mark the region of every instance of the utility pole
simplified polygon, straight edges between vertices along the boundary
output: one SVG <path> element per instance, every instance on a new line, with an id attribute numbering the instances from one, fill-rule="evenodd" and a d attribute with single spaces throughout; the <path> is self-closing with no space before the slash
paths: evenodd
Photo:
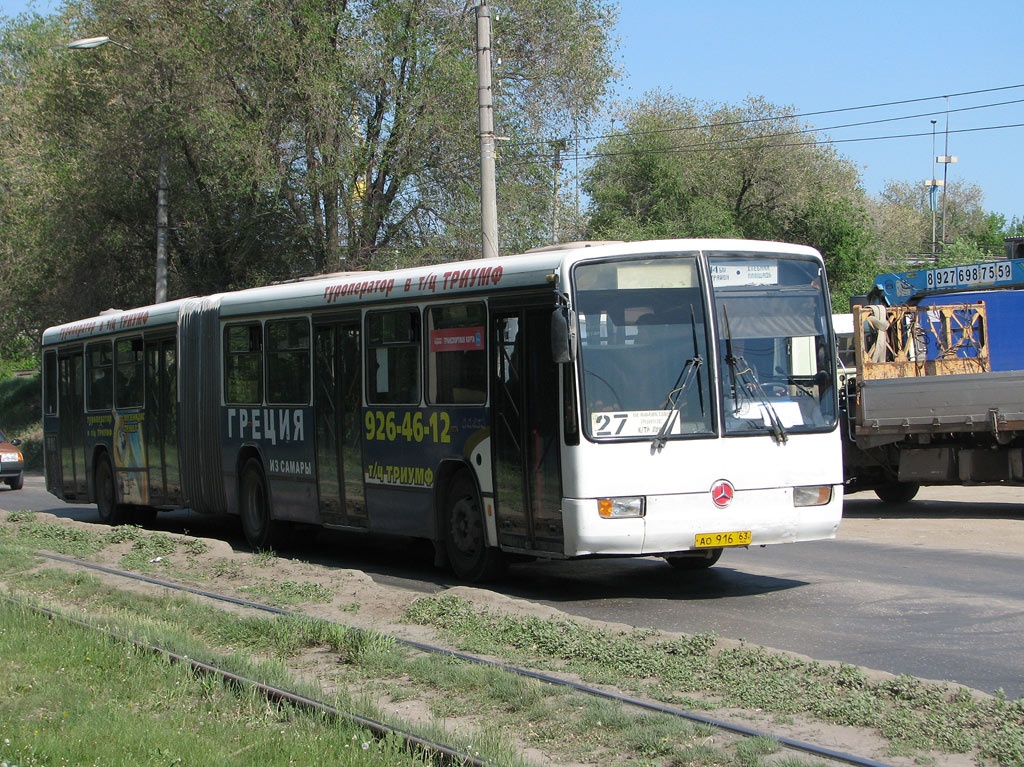
<path id="1" fill-rule="evenodd" d="M 948 166 L 951 163 L 956 163 L 959 159 L 955 156 L 950 156 L 948 151 L 949 121 L 948 95 L 947 98 L 946 114 L 945 123 L 945 142 L 944 155 L 936 158 L 939 163 L 943 164 L 944 169 L 943 176 L 942 211 L 941 237 L 944 251 L 946 243 L 946 200 L 947 196 L 946 185 Z"/>
<path id="2" fill-rule="evenodd" d="M 936 195 L 937 182 L 935 178 L 935 164 L 936 160 L 935 149 L 935 130 L 936 120 L 931 120 L 932 132 L 932 167 L 930 179 L 925 181 L 925 185 L 928 189 L 929 193 L 929 205 L 931 213 L 932 223 L 931 254 L 934 261 L 936 254 L 936 214 L 937 206 L 935 197 Z"/>
<path id="3" fill-rule="evenodd" d="M 167 245 L 169 185 L 168 180 L 168 141 L 164 132 L 160 140 L 158 162 L 156 231 L 156 256 L 155 303 L 167 302 Z M 67 48 L 77 50 L 93 49 L 108 44 L 127 50 L 134 55 L 141 56 L 139 52 L 130 46 L 112 39 L 108 36 L 78 39 L 66 44 Z M 158 57 L 154 74 L 154 90 L 161 102 L 165 97 L 166 77 L 164 73 L 163 63 Z"/>
<path id="4" fill-rule="evenodd" d="M 551 244 L 556 244 L 559 242 L 558 231 L 558 209 L 560 180 L 562 164 L 561 159 L 561 152 L 565 149 L 567 144 L 566 139 L 559 139 L 551 142 L 554 152 L 552 199 L 551 228 Z"/>
<path id="5" fill-rule="evenodd" d="M 167 240 L 168 218 L 168 200 L 169 188 L 167 171 L 168 159 L 168 148 L 166 139 L 162 138 L 159 146 L 158 189 L 156 227 L 156 270 L 155 303 L 162 303 L 167 301 Z"/>
<path id="6" fill-rule="evenodd" d="M 481 213 L 482 257 L 489 258 L 498 256 L 495 156 L 495 144 L 491 66 L 490 13 L 486 0 L 480 0 L 476 6 L 479 129 L 481 152 Z"/>

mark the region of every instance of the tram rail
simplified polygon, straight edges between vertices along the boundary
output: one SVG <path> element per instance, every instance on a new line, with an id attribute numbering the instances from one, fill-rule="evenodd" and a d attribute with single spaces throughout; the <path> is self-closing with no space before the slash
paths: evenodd
<path id="1" fill-rule="evenodd" d="M 422 752 L 434 757 L 434 762 L 441 767 L 486 767 L 491 763 L 466 752 L 401 728 L 352 712 L 342 710 L 333 705 L 287 689 L 267 684 L 238 674 L 222 667 L 154 645 L 146 643 L 126 635 L 61 612 L 5 595 L 0 595 L 2 601 L 60 620 L 102 633 L 118 641 L 131 645 L 140 650 L 165 657 L 175 662 L 186 664 L 195 672 L 214 677 L 230 684 L 257 690 L 271 702 L 288 703 L 300 708 L 325 714 L 334 718 L 347 720 L 371 732 L 378 738 L 393 735 L 399 737 L 407 750 Z"/>
<path id="2" fill-rule="evenodd" d="M 494 661 L 484 658 L 396 636 L 386 635 L 392 642 L 426 653 L 449 657 L 465 662 L 487 666 L 526 678 L 530 678 L 547 684 L 569 688 L 582 693 L 648 711 L 655 712 L 706 725 L 722 731 L 745 737 L 767 737 L 773 739 L 786 749 L 857 767 L 892 767 L 886 763 L 708 716 L 684 709 L 607 690 L 536 671 Z M 303 613 L 222 594 L 49 552 L 37 551 L 35 555 L 52 560 L 205 598 L 276 615 L 310 619 L 314 617 Z M 358 632 L 364 629 L 339 622 L 317 617 L 317 619 Z"/>

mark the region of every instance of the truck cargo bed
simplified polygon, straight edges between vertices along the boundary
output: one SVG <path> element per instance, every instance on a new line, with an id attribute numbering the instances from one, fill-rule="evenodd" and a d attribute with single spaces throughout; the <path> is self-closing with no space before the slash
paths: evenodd
<path id="1" fill-rule="evenodd" d="M 857 438 L 889 435 L 900 437 L 912 433 L 991 432 L 1024 431 L 1024 370 L 1013 371 L 941 376 L 865 380 L 858 383 L 859 401 L 856 422 Z"/>

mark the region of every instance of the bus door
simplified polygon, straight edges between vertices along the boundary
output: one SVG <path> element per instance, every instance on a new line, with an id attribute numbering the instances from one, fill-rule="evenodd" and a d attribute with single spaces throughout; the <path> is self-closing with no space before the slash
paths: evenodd
<path id="1" fill-rule="evenodd" d="M 145 347 L 145 420 L 144 428 L 149 486 L 148 493 L 149 503 L 155 506 L 181 504 L 182 492 L 179 466 L 178 441 L 176 352 L 174 338 L 154 340 L 146 340 Z"/>
<path id="2" fill-rule="evenodd" d="M 59 446 L 62 490 L 65 498 L 86 498 L 88 493 L 88 482 L 84 436 L 84 358 L 81 348 L 62 355 L 59 359 Z"/>
<path id="3" fill-rule="evenodd" d="M 358 317 L 315 327 L 314 401 L 316 426 L 317 479 L 320 516 L 323 524 L 366 528 L 368 524 L 362 465 L 362 414 L 360 328 Z"/>
<path id="4" fill-rule="evenodd" d="M 59 380 L 57 354 L 56 350 L 48 350 L 43 353 L 43 402 L 44 424 L 44 454 L 46 489 L 57 496 L 62 492 L 62 486 L 60 464 L 58 405 Z"/>
<path id="5" fill-rule="evenodd" d="M 563 552 L 559 434 L 559 374 L 551 355 L 550 324 L 553 304 L 549 294 L 534 307 L 519 298 L 514 309 L 492 302 L 492 387 L 492 434 L 494 455 L 496 518 L 497 536 L 500 544 L 517 548 Z"/>

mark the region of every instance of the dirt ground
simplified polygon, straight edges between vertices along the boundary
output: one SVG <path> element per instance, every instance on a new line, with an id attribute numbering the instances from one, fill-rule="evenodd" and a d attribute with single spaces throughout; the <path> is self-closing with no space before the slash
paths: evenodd
<path id="1" fill-rule="evenodd" d="M 303 613 L 431 644 L 441 644 L 431 629 L 399 622 L 406 607 L 422 593 L 376 582 L 362 571 L 321 565 L 283 557 L 269 563 L 243 551 L 237 551 L 224 541 L 207 537 L 208 551 L 197 558 L 178 553 L 171 564 L 179 575 L 175 580 L 202 589 L 259 601 L 259 597 L 243 593 L 241 588 L 270 580 L 321 584 L 335 594 L 329 605 L 302 605 Z M 1024 552 L 1024 507 L 1016 502 L 1021 490 L 1008 488 L 925 488 L 918 497 L 930 503 L 886 507 L 869 492 L 848 497 L 839 539 L 887 542 L 931 547 L 973 549 L 1007 554 Z M 783 727 L 759 712 L 712 712 L 756 728 L 897 765 L 912 765 L 912 760 L 887 756 L 884 742 L 872 732 L 811 722 L 797 722 Z M 481 588 L 459 587 L 447 589 L 484 609 L 518 615 L 554 617 L 562 615 L 558 610 Z M 122 589 L 166 593 L 161 587 L 96 573 L 99 578 Z M 130 544 L 108 547 L 92 560 L 117 569 Z M 968 767 L 974 760 L 968 755 L 933 755 L 935 767 Z M 405 701 L 392 712 L 413 721 L 423 715 L 414 702 Z M 39 513 L 39 521 L 94 528 L 90 523 Z M 581 622 L 621 631 L 629 627 L 576 619 Z M 535 764 L 553 764 L 534 751 L 528 755 Z M 50 562 L 44 564 L 80 571 L 78 567 Z M 871 672 L 871 676 L 889 676 L 881 672 Z M 6 519 L 6 512 L 0 510 L 0 520 Z M 384 710 L 392 708 L 381 700 Z"/>
<path id="2" fill-rule="evenodd" d="M 846 498 L 843 518 L 838 536 L 839 540 L 858 540 L 878 543 L 897 542 L 904 545 L 1024 555 L 1024 488 L 1008 487 L 927 487 L 921 489 L 916 499 L 908 504 L 896 505 L 884 504 L 871 492 L 853 494 Z"/>

